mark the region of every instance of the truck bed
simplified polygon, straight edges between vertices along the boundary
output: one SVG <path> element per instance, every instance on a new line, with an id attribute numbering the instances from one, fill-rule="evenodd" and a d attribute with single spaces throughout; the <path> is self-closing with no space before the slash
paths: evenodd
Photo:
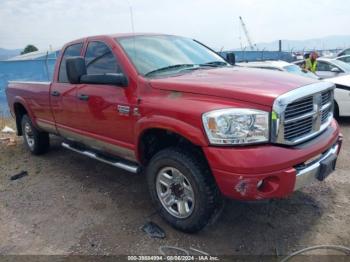
<path id="1" fill-rule="evenodd" d="M 51 113 L 50 106 L 50 92 L 51 82 L 15 81 L 10 81 L 6 90 L 6 94 L 11 113 L 13 116 L 15 111 L 16 103 L 20 103 L 24 105 L 31 112 L 27 112 L 34 118 L 32 118 L 35 122 L 35 119 L 41 119 L 47 121 L 54 122 L 53 117 Z"/>

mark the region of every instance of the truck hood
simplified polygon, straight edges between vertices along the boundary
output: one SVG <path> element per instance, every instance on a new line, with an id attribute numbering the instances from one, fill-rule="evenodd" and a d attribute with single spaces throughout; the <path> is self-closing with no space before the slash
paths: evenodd
<path id="1" fill-rule="evenodd" d="M 203 69 L 195 70 L 184 74 L 168 77 L 150 79 L 150 83 L 153 88 L 167 90 L 200 94 L 234 99 L 252 103 L 271 106 L 275 98 L 287 92 L 305 85 L 311 84 L 318 81 L 312 79 L 294 75 L 287 73 L 269 70 L 234 67 L 225 67 L 226 68 Z"/>

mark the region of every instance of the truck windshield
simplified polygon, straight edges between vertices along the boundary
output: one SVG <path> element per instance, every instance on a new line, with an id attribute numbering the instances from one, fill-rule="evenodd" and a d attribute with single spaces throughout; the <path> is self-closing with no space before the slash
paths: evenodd
<path id="1" fill-rule="evenodd" d="M 214 52 L 194 40 L 182 37 L 174 36 L 133 36 L 131 37 L 125 37 L 116 39 L 125 51 L 140 74 L 146 76 L 165 74 L 177 73 L 180 71 L 202 68 L 225 66 L 229 65 L 226 61 Z"/>

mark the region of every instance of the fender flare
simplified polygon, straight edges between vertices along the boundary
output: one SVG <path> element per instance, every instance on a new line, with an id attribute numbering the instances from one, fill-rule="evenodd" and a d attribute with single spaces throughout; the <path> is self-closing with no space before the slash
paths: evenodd
<path id="1" fill-rule="evenodd" d="M 30 109 L 30 108 L 26 102 L 22 97 L 18 96 L 16 96 L 13 101 L 12 108 L 13 106 L 13 111 L 15 115 L 16 119 L 16 122 L 18 125 L 17 121 L 17 117 L 15 108 L 15 104 L 19 103 L 20 104 L 24 107 L 28 114 L 31 120 L 33 125 L 38 128 L 37 123 L 36 125 L 35 117 L 33 113 Z M 18 130 L 18 127 L 17 128 Z"/>
<path id="2" fill-rule="evenodd" d="M 149 117 L 145 117 L 141 119 L 137 122 L 135 126 L 136 148 L 136 155 L 139 159 L 139 146 L 140 140 L 142 136 L 147 130 L 154 129 L 161 129 L 165 130 L 170 131 L 183 137 L 195 145 L 203 147 L 209 145 L 206 137 L 202 130 L 181 120 L 170 117 L 164 116 L 156 115 Z"/>

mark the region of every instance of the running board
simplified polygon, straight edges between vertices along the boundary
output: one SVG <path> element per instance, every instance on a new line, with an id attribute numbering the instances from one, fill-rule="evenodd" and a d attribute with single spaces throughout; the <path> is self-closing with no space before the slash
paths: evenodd
<path id="1" fill-rule="evenodd" d="M 133 165 L 128 163 L 124 163 L 116 161 L 116 162 L 106 159 L 101 156 L 99 156 L 95 153 L 90 151 L 85 150 L 81 150 L 76 148 L 72 146 L 67 143 L 63 142 L 61 145 L 65 148 L 78 153 L 105 163 L 122 169 L 132 173 L 138 173 L 139 169 L 140 168 L 136 165 Z"/>

